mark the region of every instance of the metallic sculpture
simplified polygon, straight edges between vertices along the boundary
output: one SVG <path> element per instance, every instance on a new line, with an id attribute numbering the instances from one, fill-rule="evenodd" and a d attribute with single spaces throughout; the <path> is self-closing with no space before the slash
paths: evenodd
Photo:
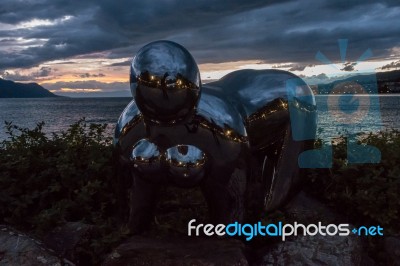
<path id="1" fill-rule="evenodd" d="M 299 180 L 298 155 L 307 148 L 307 141 L 293 141 L 289 114 L 294 114 L 303 126 L 295 130 L 307 130 L 315 133 L 315 101 L 309 87 L 299 78 L 288 72 L 276 70 L 241 70 L 230 73 L 218 81 L 202 86 L 199 70 L 195 61 L 188 51 L 178 44 L 168 41 L 157 41 L 144 46 L 133 59 L 130 72 L 130 83 L 133 99 L 120 116 L 115 133 L 115 145 L 121 163 L 133 178 L 130 207 L 130 228 L 136 233 L 147 226 L 151 218 L 158 186 L 172 184 L 184 187 L 200 186 L 208 204 L 210 215 L 215 223 L 228 223 L 239 220 L 243 217 L 244 195 L 249 180 L 260 177 L 263 184 L 263 203 L 265 210 L 271 210 L 282 205 L 292 192 Z M 287 80 L 296 80 L 295 87 L 287 87 Z"/>

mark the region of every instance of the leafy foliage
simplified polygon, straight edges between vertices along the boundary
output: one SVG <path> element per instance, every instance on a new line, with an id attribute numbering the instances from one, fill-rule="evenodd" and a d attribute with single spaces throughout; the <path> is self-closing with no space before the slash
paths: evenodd
<path id="1" fill-rule="evenodd" d="M 43 131 L 44 123 L 40 123 L 33 129 L 21 128 L 7 121 L 5 127 L 9 138 L 0 144 L 0 223 L 6 223 L 25 231 L 41 237 L 58 225 L 68 222 L 80 221 L 87 224 L 94 225 L 96 233 L 82 252 L 91 256 L 92 263 L 98 264 L 110 250 L 129 235 L 129 230 L 124 223 L 119 220 L 117 201 L 118 192 L 117 183 L 117 173 L 114 168 L 112 140 L 105 131 L 107 125 L 93 124 L 87 124 L 83 119 L 69 127 L 68 131 L 48 136 Z M 199 220 L 206 216 L 206 206 L 199 189 L 188 190 L 169 187 L 162 190 L 162 198 L 157 209 L 153 230 L 147 233 L 152 235 L 171 234 L 177 234 L 186 232 L 185 226 L 190 219 L 195 218 Z"/>
<path id="2" fill-rule="evenodd" d="M 9 138 L 1 143 L 0 150 L 0 185 L 1 189 L 0 200 L 0 222 L 4 222 L 40 235 L 57 225 L 69 221 L 81 221 L 85 223 L 96 225 L 104 237 L 93 243 L 93 248 L 90 252 L 101 253 L 111 243 L 118 241 L 119 237 L 115 236 L 116 228 L 115 211 L 116 202 L 115 189 L 115 178 L 113 168 L 111 139 L 104 134 L 106 125 L 92 124 L 88 125 L 83 119 L 72 125 L 66 132 L 57 135 L 53 134 L 50 138 L 42 130 L 45 123 L 40 123 L 32 130 L 21 128 L 6 121 L 6 128 Z"/>
<path id="3" fill-rule="evenodd" d="M 380 150 L 382 157 L 381 162 L 377 164 L 348 164 L 347 159 L 346 139 L 343 136 L 335 141 L 334 150 L 334 161 L 332 169 L 326 170 L 310 169 L 308 172 L 309 182 L 306 187 L 307 191 L 330 205 L 350 219 L 348 220 L 356 225 L 373 224 L 378 224 L 384 227 L 386 233 L 400 233 L 400 227 L 398 223 L 400 216 L 400 203 L 399 199 L 400 191 L 400 132 L 397 130 L 390 130 L 375 134 L 361 135 L 359 145 L 371 145 L 376 147 Z"/>

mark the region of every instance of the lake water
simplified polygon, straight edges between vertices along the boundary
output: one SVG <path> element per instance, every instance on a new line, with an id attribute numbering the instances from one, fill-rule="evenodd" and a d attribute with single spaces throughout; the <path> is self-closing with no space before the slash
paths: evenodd
<path id="1" fill-rule="evenodd" d="M 13 121 L 17 126 L 32 128 L 39 122 L 43 121 L 46 123 L 44 128 L 45 132 L 59 132 L 66 129 L 81 118 L 85 117 L 87 122 L 91 123 L 104 123 L 108 124 L 108 133 L 112 134 L 115 124 L 124 108 L 129 102 L 131 98 L 54 98 L 32 99 L 3 99 L 0 99 L 0 122 L 2 123 L 0 129 L 0 140 L 5 139 L 6 137 L 4 126 L 4 121 Z M 371 109 L 370 113 L 360 112 L 364 117 L 361 123 L 356 124 L 360 132 L 376 131 L 377 129 L 394 128 L 400 129 L 400 95 L 382 95 L 376 97 L 378 101 L 367 101 L 361 100 L 359 109 L 364 110 Z M 332 114 L 325 108 L 320 108 L 318 115 L 320 134 L 334 136 L 342 129 L 332 119 Z M 316 96 L 317 105 L 322 107 L 324 102 L 328 99 L 327 96 Z M 340 116 L 337 110 L 333 110 L 335 116 Z M 356 116 L 350 116 L 353 120 L 357 120 Z M 337 96 L 328 96 L 330 97 L 339 97 Z"/>
<path id="2" fill-rule="evenodd" d="M 44 132 L 59 132 L 68 128 L 72 124 L 84 117 L 88 123 L 104 123 L 108 124 L 108 132 L 112 133 L 115 124 L 126 105 L 130 102 L 131 98 L 42 98 L 38 99 L 0 99 L 0 106 L 1 110 L 0 117 L 1 126 L 0 131 L 0 139 L 5 139 L 4 121 L 11 121 L 18 126 L 32 128 L 39 122 L 45 121 Z"/>

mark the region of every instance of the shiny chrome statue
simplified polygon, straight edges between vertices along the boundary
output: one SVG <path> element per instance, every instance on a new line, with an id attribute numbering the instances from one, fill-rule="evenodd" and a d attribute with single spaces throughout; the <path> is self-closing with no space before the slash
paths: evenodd
<path id="1" fill-rule="evenodd" d="M 282 205 L 292 192 L 299 180 L 298 155 L 306 149 L 307 141 L 294 141 L 292 135 L 290 114 L 295 114 L 301 125 L 296 134 L 301 136 L 302 126 L 315 133 L 315 101 L 309 87 L 299 78 L 288 72 L 276 70 L 241 70 L 230 73 L 218 81 L 202 85 L 197 64 L 188 51 L 180 45 L 169 41 L 155 41 L 141 48 L 132 61 L 130 72 L 130 85 L 133 99 L 120 116 L 115 133 L 115 144 L 121 165 L 133 178 L 131 190 L 129 223 L 133 232 L 139 232 L 147 226 L 152 217 L 158 187 L 170 184 L 185 187 L 201 186 L 202 190 L 207 202 L 212 220 L 216 223 L 228 223 L 241 220 L 244 210 L 244 197 L 248 181 L 260 179 L 263 185 L 263 205 L 265 210 L 272 210 Z M 295 86 L 287 86 L 289 80 L 296 80 Z M 309 100 L 302 100 L 304 95 Z"/>

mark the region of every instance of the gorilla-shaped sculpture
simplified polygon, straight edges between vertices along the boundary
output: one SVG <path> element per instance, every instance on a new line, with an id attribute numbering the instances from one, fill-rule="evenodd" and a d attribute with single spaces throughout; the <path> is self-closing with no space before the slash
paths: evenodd
<path id="1" fill-rule="evenodd" d="M 244 206 L 244 195 L 248 181 L 258 177 L 262 178 L 264 207 L 267 211 L 278 207 L 284 203 L 299 180 L 298 155 L 306 149 L 307 141 L 293 141 L 290 119 L 290 114 L 295 113 L 301 125 L 306 126 L 308 131 L 315 132 L 315 100 L 309 87 L 298 77 L 288 72 L 276 70 L 241 70 L 230 73 L 218 81 L 202 85 L 197 64 L 188 51 L 180 45 L 169 41 L 155 41 L 141 48 L 132 61 L 130 72 L 130 83 L 133 99 L 120 116 L 115 133 L 115 144 L 120 163 L 133 178 L 131 193 L 129 225 L 133 232 L 138 232 L 148 225 L 152 216 L 158 187 L 171 183 L 183 187 L 201 186 L 213 223 L 228 223 L 242 220 Z M 296 86 L 288 87 L 288 80 L 296 80 Z M 308 100 L 302 101 L 304 95 Z"/>

